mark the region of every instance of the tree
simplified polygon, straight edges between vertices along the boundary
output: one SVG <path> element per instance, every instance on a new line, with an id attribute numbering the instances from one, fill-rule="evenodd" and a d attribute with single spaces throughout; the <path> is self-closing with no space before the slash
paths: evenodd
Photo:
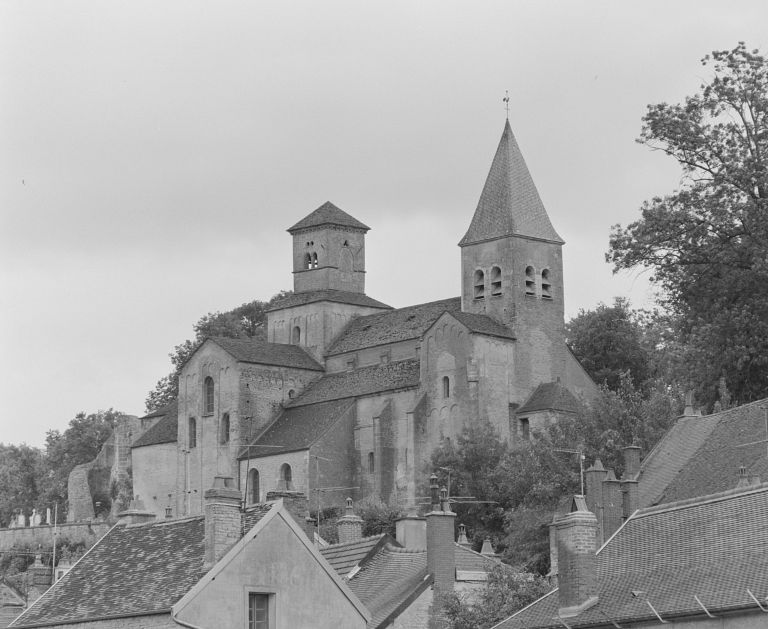
<path id="1" fill-rule="evenodd" d="M 0 526 L 7 526 L 15 512 L 21 508 L 26 515 L 36 506 L 38 499 L 38 479 L 36 473 L 40 465 L 42 454 L 40 450 L 24 444 L 20 445 L 5 445 L 0 442 Z"/>
<path id="2" fill-rule="evenodd" d="M 547 580 L 539 575 L 518 572 L 501 563 L 488 573 L 488 578 L 477 599 L 471 599 L 464 595 L 454 592 L 446 596 L 444 609 L 453 629 L 485 629 L 493 626 L 542 596 L 552 589 Z"/>
<path id="3" fill-rule="evenodd" d="M 676 106 L 665 103 L 648 106 L 639 142 L 676 159 L 682 170 L 681 189 L 643 203 L 640 219 L 626 227 L 613 226 L 607 260 L 614 264 L 614 272 L 640 267 L 652 270 L 652 280 L 663 290 L 661 303 L 670 314 L 682 351 L 682 378 L 695 385 L 700 399 L 711 405 L 717 396 L 719 377 L 725 376 L 728 388 L 736 399 L 745 402 L 768 395 L 768 63 L 763 56 L 740 43 L 731 51 L 715 51 L 701 62 L 714 70 L 711 79 L 702 85 L 700 91 Z"/>
<path id="4" fill-rule="evenodd" d="M 635 386 L 640 387 L 650 377 L 650 358 L 648 350 L 643 346 L 643 333 L 638 316 L 630 309 L 628 300 L 616 297 L 612 307 L 601 303 L 594 310 L 586 311 L 581 309 L 578 314 L 566 324 L 566 340 L 569 346 L 584 368 L 596 383 L 606 385 L 610 390 L 615 390 L 619 387 L 622 374 L 628 372 Z"/>
<path id="5" fill-rule="evenodd" d="M 210 313 L 200 318 L 193 327 L 195 337 L 176 346 L 170 356 L 174 371 L 159 380 L 153 390 L 149 392 L 145 401 L 146 411 L 150 412 L 158 410 L 172 401 L 178 396 L 178 379 L 183 366 L 189 358 L 208 337 L 249 338 L 266 341 L 265 323 L 267 310 L 278 300 L 290 294 L 288 291 L 281 291 L 266 302 L 255 300 L 241 305 L 230 311 Z"/>

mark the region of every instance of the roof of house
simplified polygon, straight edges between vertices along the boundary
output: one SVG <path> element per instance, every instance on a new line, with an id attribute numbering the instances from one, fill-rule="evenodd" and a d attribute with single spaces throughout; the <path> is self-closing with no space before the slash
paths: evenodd
<path id="1" fill-rule="evenodd" d="M 364 294 L 353 292 L 330 289 L 318 290 L 294 293 L 285 296 L 275 301 L 268 310 L 269 312 L 312 303 L 324 301 L 384 309 L 391 309 L 391 307 Z"/>
<path id="2" fill-rule="evenodd" d="M 161 417 L 161 419 L 139 436 L 133 443 L 131 447 L 134 448 L 167 443 L 172 443 L 177 441 L 178 420 L 177 399 L 173 401 L 161 409 L 145 417 Z"/>
<path id="3" fill-rule="evenodd" d="M 456 570 L 468 572 L 486 572 L 490 570 L 501 562 L 500 558 L 487 556 L 460 545 L 456 544 L 455 554 Z"/>
<path id="4" fill-rule="evenodd" d="M 115 526 L 95 545 L 50 589 L 15 622 L 14 628 L 53 622 L 61 624 L 110 617 L 126 617 L 155 612 L 165 614 L 203 575 L 204 542 L 204 518 L 200 516 L 141 525 Z"/>
<path id="5" fill-rule="evenodd" d="M 290 233 L 304 229 L 312 228 L 324 225 L 333 225 L 361 230 L 368 231 L 370 228 L 342 210 L 329 201 L 322 205 L 287 230 Z"/>
<path id="6" fill-rule="evenodd" d="M 658 622 L 646 601 L 650 602 L 664 620 L 685 616 L 704 616 L 704 611 L 694 596 L 713 614 L 744 609 L 760 612 L 748 592 L 763 597 L 768 590 L 768 528 L 764 524 L 768 518 L 768 483 L 754 489 L 731 491 L 682 502 L 657 506 L 636 512 L 597 553 L 598 603 L 566 621 L 571 628 L 639 621 Z M 558 618 L 558 596 L 555 590 L 497 626 L 506 629 L 563 627 Z M 642 596 L 633 596 L 632 591 L 642 591 Z"/>
<path id="7" fill-rule="evenodd" d="M 564 242 L 553 228 L 508 121 L 507 121 L 469 229 L 459 244 L 466 245 L 511 235 L 521 235 L 560 243 Z"/>
<path id="8" fill-rule="evenodd" d="M 456 311 L 452 311 L 450 314 L 469 329 L 473 333 L 510 339 L 514 339 L 515 336 L 511 329 L 486 315 Z"/>
<path id="9" fill-rule="evenodd" d="M 346 576 L 354 567 L 358 565 L 371 555 L 377 553 L 384 544 L 392 542 L 392 538 L 385 534 L 380 534 L 359 539 L 351 542 L 332 544 L 319 549 L 322 555 L 340 576 Z"/>
<path id="10" fill-rule="evenodd" d="M 243 448 L 239 455 L 241 459 L 269 456 L 281 453 L 307 449 L 340 419 L 355 404 L 354 400 L 344 399 L 285 409 L 269 427 L 251 444 Z"/>
<path id="11" fill-rule="evenodd" d="M 387 391 L 418 386 L 420 379 L 419 361 L 415 358 L 401 361 L 379 364 L 342 372 L 327 374 L 312 384 L 298 397 L 289 403 L 287 407 L 292 408 L 329 401 L 369 395 Z"/>
<path id="12" fill-rule="evenodd" d="M 692 498 L 734 488 L 739 480 L 739 469 L 743 464 L 750 474 L 768 481 L 768 458 L 763 440 L 767 438 L 764 407 L 768 404 L 768 400 L 761 400 L 709 416 L 680 418 L 642 463 L 639 478 L 639 490 L 640 504 L 644 506 Z"/>
<path id="13" fill-rule="evenodd" d="M 317 363 L 314 359 L 299 346 L 290 344 L 271 343 L 257 340 L 251 338 L 245 339 L 238 339 L 222 337 L 210 337 L 208 340 L 218 345 L 230 354 L 237 360 L 241 362 L 280 366 L 311 370 L 322 371 L 323 367 Z"/>
<path id="14" fill-rule="evenodd" d="M 557 410 L 569 412 L 577 412 L 580 407 L 579 402 L 571 392 L 558 382 L 550 382 L 541 384 L 537 387 L 525 403 L 516 412 L 518 415 L 543 410 Z"/>
<path id="15" fill-rule="evenodd" d="M 204 574 L 204 516 L 194 516 L 188 518 L 158 521 L 145 524 L 124 525 L 118 524 L 99 540 L 70 570 L 15 622 L 14 627 L 26 627 L 54 623 L 58 625 L 107 618 L 131 617 L 155 613 L 169 613 L 172 606 L 194 586 Z M 241 535 L 255 526 L 277 503 L 251 505 L 241 516 Z"/>
<path id="16" fill-rule="evenodd" d="M 344 331 L 328 350 L 326 355 L 334 355 L 370 347 L 418 338 L 445 312 L 461 312 L 461 299 L 457 297 L 402 308 L 386 312 L 363 316 L 352 320 Z"/>
<path id="17" fill-rule="evenodd" d="M 370 611 L 373 616 L 368 628 L 373 629 L 385 625 L 388 619 L 402 610 L 431 583 L 427 568 L 426 551 L 405 549 L 387 543 L 379 552 L 363 565 L 360 570 L 348 580 L 349 587 Z"/>

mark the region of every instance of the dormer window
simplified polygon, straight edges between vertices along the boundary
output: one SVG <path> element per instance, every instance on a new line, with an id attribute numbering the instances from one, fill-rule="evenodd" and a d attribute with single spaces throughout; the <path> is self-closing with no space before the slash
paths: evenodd
<path id="1" fill-rule="evenodd" d="M 541 278 L 542 298 L 547 299 L 552 299 L 550 273 L 549 269 L 544 269 L 541 274 Z"/>
<path id="2" fill-rule="evenodd" d="M 474 299 L 484 299 L 485 293 L 485 287 L 484 272 L 479 269 L 474 272 Z"/>
<path id="3" fill-rule="evenodd" d="M 214 410 L 214 382 L 212 377 L 209 376 L 205 378 L 204 385 L 204 414 L 208 415 L 213 414 Z"/>
<path id="4" fill-rule="evenodd" d="M 491 296 L 497 296 L 502 294 L 502 286 L 501 269 L 497 266 L 493 266 L 491 269 Z"/>
<path id="5" fill-rule="evenodd" d="M 531 296 L 535 295 L 535 269 L 531 266 L 527 266 L 525 272 L 525 294 Z"/>

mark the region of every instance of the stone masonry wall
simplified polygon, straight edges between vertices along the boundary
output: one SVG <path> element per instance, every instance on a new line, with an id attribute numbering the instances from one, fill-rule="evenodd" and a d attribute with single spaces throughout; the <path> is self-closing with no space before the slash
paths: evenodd
<path id="1" fill-rule="evenodd" d="M 0 529 L 0 551 L 7 550 L 15 546 L 24 546 L 35 548 L 39 545 L 47 546 L 52 544 L 53 536 L 51 525 L 31 527 Z M 111 524 L 101 523 L 63 523 L 58 525 L 59 535 L 59 541 L 68 541 L 74 543 L 84 543 L 88 548 L 97 541 L 111 528 Z"/>

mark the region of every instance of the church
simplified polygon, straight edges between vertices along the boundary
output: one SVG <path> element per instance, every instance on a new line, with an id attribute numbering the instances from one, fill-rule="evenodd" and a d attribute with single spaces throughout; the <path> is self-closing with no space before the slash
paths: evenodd
<path id="1" fill-rule="evenodd" d="M 565 344 L 562 239 L 552 225 L 507 120 L 476 209 L 461 240 L 461 296 L 395 309 L 365 293 L 365 239 L 370 227 L 328 201 L 290 227 L 294 291 L 273 305 L 267 316 L 267 341 L 221 338 L 207 338 L 182 368 L 177 401 L 141 420 L 148 428 L 131 445 L 134 493 L 158 516 L 181 517 L 204 512 L 204 492 L 218 475 L 234 477 L 246 505 L 263 501 L 268 491 L 303 491 L 313 508 L 342 504 L 345 498 L 376 496 L 389 503 L 413 503 L 433 449 L 455 438 L 468 423 L 489 422 L 503 438 L 514 444 L 529 439 L 532 431 L 576 410 L 595 396 L 598 389 Z"/>

